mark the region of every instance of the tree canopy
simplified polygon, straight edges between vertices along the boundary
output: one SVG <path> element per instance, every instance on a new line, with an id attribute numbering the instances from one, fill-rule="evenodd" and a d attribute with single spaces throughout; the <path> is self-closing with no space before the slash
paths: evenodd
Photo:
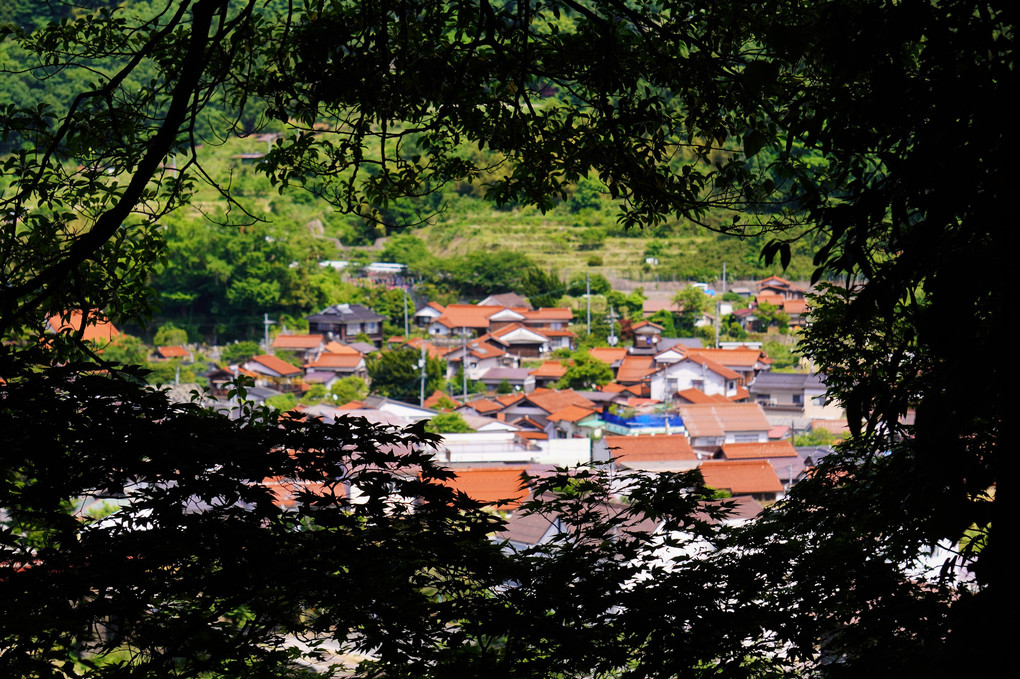
<path id="1" fill-rule="evenodd" d="M 1011 384 L 994 361 L 976 391 L 973 355 L 989 356 L 1007 335 L 1009 161 L 1016 156 L 1013 5 L 999 1 L 767 0 L 763 2 L 538 0 L 515 2 L 172 0 L 59 8 L 23 0 L 2 11 L 4 80 L 20 90 L 0 104 L 4 156 L 0 189 L 0 334 L 3 340 L 3 535 L 4 661 L 15 675 L 44 675 L 83 649 L 144 649 L 118 667 L 153 658 L 157 673 L 251 675 L 281 667 L 279 633 L 295 623 L 374 642 L 389 673 L 421 676 L 467 656 L 464 630 L 473 630 L 479 668 L 499 657 L 509 676 L 539 669 L 582 674 L 627 668 L 635 675 L 766 671 L 780 653 L 828 674 L 901 673 L 972 668 L 971 649 L 1009 646 L 987 633 L 1015 589 L 1008 556 L 1016 491 L 1000 446 Z M 478 182 L 497 204 L 551 206 L 586 178 L 604 185 L 627 227 L 651 226 L 672 215 L 742 237 L 766 237 L 764 256 L 786 262 L 795 243 L 815 244 L 816 279 L 838 280 L 822 289 L 801 344 L 849 415 L 851 434 L 833 457 L 749 534 L 727 577 L 707 584 L 696 569 L 661 575 L 657 598 L 631 599 L 632 572 L 603 552 L 614 543 L 592 533 L 594 549 L 575 555 L 625 594 L 608 602 L 603 584 L 574 568 L 576 603 L 547 604 L 557 562 L 543 560 L 502 599 L 526 629 L 489 656 L 484 615 L 462 625 L 455 584 L 498 576 L 485 568 L 439 573 L 435 565 L 489 525 L 428 484 L 408 480 L 407 496 L 425 495 L 422 514 L 386 513 L 382 490 L 363 508 L 330 495 L 335 511 L 276 515 L 268 509 L 266 477 L 297 477 L 334 485 L 349 472 L 350 446 L 371 457 L 382 443 L 410 442 L 353 421 L 330 433 L 283 424 L 262 412 L 233 425 L 134 387 L 130 373 L 100 374 L 82 335 L 96 309 L 118 320 L 152 313 L 151 274 L 167 255 L 162 220 L 189 200 L 196 182 L 209 182 L 201 149 L 222 137 L 258 130 L 280 134 L 257 167 L 279 191 L 305 191 L 343 211 L 389 224 L 410 200 L 449 182 Z M 354 550 L 365 559 L 341 559 L 308 608 L 277 598 L 254 564 L 293 565 L 319 550 Z M 122 521 L 80 521 L 69 509 L 70 498 L 117 494 L 140 485 Z M 241 277 L 227 300 L 241 309 L 286 295 L 285 281 Z M 915 568 L 920 554 L 938 544 L 957 552 L 952 567 L 924 576 Z M 691 596 L 700 597 L 658 626 L 639 606 Z M 78 330 L 46 337 L 44 319 L 73 310 L 86 312 Z M 557 653 L 599 632 L 586 663 L 556 664 Z M 234 224 L 258 222 L 218 183 Z M 547 294 L 554 283 L 540 270 L 512 280 Z M 339 587 L 359 572 L 393 589 Z M 230 539 L 237 562 L 226 560 L 215 535 Z M 290 447 L 312 454 L 315 464 L 290 461 Z M 195 540 L 157 543 L 179 527 Z M 465 286 L 475 274 L 477 255 L 465 259 Z M 690 640 L 717 640 L 691 655 Z M 673 492 L 678 512 L 697 509 Z M 488 554 L 480 540 L 464 554 Z M 61 87 L 41 94 L 40 81 Z"/>

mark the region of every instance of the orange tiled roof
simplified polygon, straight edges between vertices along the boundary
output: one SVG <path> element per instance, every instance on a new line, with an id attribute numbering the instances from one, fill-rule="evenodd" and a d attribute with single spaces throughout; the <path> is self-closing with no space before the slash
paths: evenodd
<path id="1" fill-rule="evenodd" d="M 796 457 L 797 453 L 790 441 L 786 439 L 761 443 L 728 443 L 721 446 L 724 457 L 729 460 L 740 459 L 752 459 Z"/>
<path id="2" fill-rule="evenodd" d="M 721 403 L 713 404 L 679 405 L 678 409 L 688 432 L 691 437 L 722 436 L 728 431 L 768 431 L 771 427 L 760 406 L 754 403 Z"/>
<path id="3" fill-rule="evenodd" d="M 627 355 L 627 349 L 624 347 L 595 347 L 588 350 L 588 352 L 591 356 L 611 365 L 618 361 L 622 361 Z"/>
<path id="4" fill-rule="evenodd" d="M 313 349 L 317 348 L 323 344 L 323 336 L 318 334 L 313 335 L 283 334 L 279 334 L 273 341 L 272 348 L 279 349 Z"/>
<path id="5" fill-rule="evenodd" d="M 274 356 L 268 354 L 256 356 L 250 359 L 253 362 L 258 363 L 266 367 L 283 376 L 296 375 L 301 373 L 300 369 Z"/>
<path id="6" fill-rule="evenodd" d="M 509 406 L 521 400 L 525 397 L 525 394 L 520 392 L 515 392 L 515 393 L 496 396 L 495 401 L 501 404 L 505 407 Z"/>
<path id="7" fill-rule="evenodd" d="M 535 321 L 539 320 L 544 321 L 563 321 L 570 322 L 573 318 L 573 311 L 569 308 L 540 308 L 536 310 L 514 309 L 524 315 L 528 320 Z"/>
<path id="8" fill-rule="evenodd" d="M 696 355 L 703 358 L 711 360 L 721 365 L 729 367 L 735 366 L 750 369 L 760 360 L 765 363 L 771 362 L 760 349 L 755 349 L 742 346 L 734 349 L 692 348 L 687 351 L 688 356 Z"/>
<path id="9" fill-rule="evenodd" d="M 624 383 L 636 383 L 645 380 L 651 373 L 655 372 L 654 363 L 654 357 L 648 356 L 633 355 L 625 358 L 619 368 L 616 377 L 617 382 Z"/>
<path id="10" fill-rule="evenodd" d="M 509 509 L 517 506 L 527 496 L 528 491 L 522 488 L 521 474 L 525 471 L 526 467 L 482 467 L 457 469 L 455 478 L 444 483 L 449 486 L 464 493 L 473 499 L 486 503 L 494 503 L 501 500 L 508 500 L 497 505 L 497 509 Z"/>
<path id="11" fill-rule="evenodd" d="M 463 327 L 478 328 L 488 328 L 489 324 L 488 317 L 500 311 L 505 307 L 493 306 L 482 306 L 459 304 L 453 304 L 445 307 L 441 316 L 435 321 L 449 328 L 459 328 Z"/>
<path id="12" fill-rule="evenodd" d="M 681 398 L 693 404 L 708 404 L 717 403 L 720 401 L 714 396 L 708 395 L 697 389 L 691 388 L 677 392 L 677 395 Z"/>
<path id="13" fill-rule="evenodd" d="M 755 304 L 759 306 L 764 303 L 767 303 L 782 308 L 785 299 L 782 295 L 775 293 L 761 293 L 755 296 Z"/>
<path id="14" fill-rule="evenodd" d="M 791 299 L 789 300 L 784 300 L 782 307 L 787 314 L 795 314 L 800 315 L 808 313 L 809 309 L 807 299 Z"/>
<path id="15" fill-rule="evenodd" d="M 363 360 L 362 356 L 356 352 L 352 354 L 347 353 L 341 354 L 324 353 L 319 356 L 318 360 L 308 363 L 306 367 L 313 368 L 357 368 Z"/>
<path id="16" fill-rule="evenodd" d="M 178 346 L 167 346 L 165 347 L 157 347 L 157 351 L 161 357 L 166 359 L 177 358 L 186 358 L 189 356 L 189 352 L 184 347 Z"/>
<path id="17" fill-rule="evenodd" d="M 467 406 L 472 408 L 480 414 L 484 414 L 496 412 L 502 410 L 505 406 L 504 404 L 494 401 L 486 399 L 479 399 L 466 403 Z"/>
<path id="18" fill-rule="evenodd" d="M 432 358 L 440 358 L 453 349 L 440 348 L 428 341 L 420 338 L 413 338 L 406 341 L 406 345 L 412 347 L 420 352 L 422 346 L 424 346 L 428 356 Z"/>
<path id="19" fill-rule="evenodd" d="M 353 354 L 362 355 L 357 350 L 350 346 L 334 341 L 329 341 L 324 348 L 324 353 L 335 354 Z"/>
<path id="20" fill-rule="evenodd" d="M 574 405 L 595 410 L 596 406 L 593 402 L 570 389 L 562 390 L 554 390 L 538 388 L 523 397 L 548 413 L 553 413 L 569 406 Z"/>
<path id="21" fill-rule="evenodd" d="M 609 447 L 611 455 L 627 462 L 652 461 L 696 460 L 697 456 L 686 437 L 682 435 L 640 435 L 638 436 L 606 436 L 604 440 Z"/>
<path id="22" fill-rule="evenodd" d="M 83 333 L 82 339 L 87 341 L 100 342 L 109 342 L 122 334 L 103 314 L 93 310 L 88 313 L 88 320 Z M 71 310 L 69 314 L 68 320 L 65 324 L 59 314 L 51 316 L 47 321 L 49 329 L 56 334 L 68 330 L 76 332 L 81 329 L 83 315 L 80 310 Z"/>
<path id="23" fill-rule="evenodd" d="M 573 422 L 577 422 L 586 418 L 598 412 L 597 410 L 590 408 L 586 408 L 572 404 L 558 410 L 548 415 L 547 419 L 552 422 L 562 421 Z"/>
<path id="24" fill-rule="evenodd" d="M 455 408 L 464 404 L 443 392 L 437 389 L 432 394 L 432 395 L 425 399 L 423 406 L 427 408 L 434 409 L 439 402 L 445 398 L 453 402 Z"/>
<path id="25" fill-rule="evenodd" d="M 706 485 L 712 488 L 728 490 L 734 494 L 779 493 L 785 489 L 770 463 L 765 460 L 721 460 L 703 462 L 699 467 L 704 478 Z"/>
<path id="26" fill-rule="evenodd" d="M 560 378 L 565 375 L 567 368 L 557 361 L 547 361 L 538 367 L 528 373 L 536 377 Z"/>
<path id="27" fill-rule="evenodd" d="M 774 287 L 785 288 L 798 291 L 803 291 L 803 288 L 796 285 L 785 279 L 775 275 L 773 275 L 765 279 L 758 281 L 757 286 L 760 289 L 767 287 Z"/>
<path id="28" fill-rule="evenodd" d="M 523 430 L 515 432 L 515 436 L 518 438 L 530 440 L 547 440 L 549 435 L 542 431 L 530 431 Z"/>
<path id="29" fill-rule="evenodd" d="M 740 379 L 741 375 L 723 365 L 715 360 L 698 353 L 692 352 L 685 356 L 683 360 L 689 360 L 702 366 L 728 380 Z"/>

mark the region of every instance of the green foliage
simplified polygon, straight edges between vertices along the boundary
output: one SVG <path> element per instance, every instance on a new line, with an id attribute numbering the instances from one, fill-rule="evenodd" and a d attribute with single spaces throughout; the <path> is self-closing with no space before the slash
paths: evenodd
<path id="1" fill-rule="evenodd" d="M 580 180 L 575 188 L 572 196 L 568 202 L 571 212 L 578 212 L 582 210 L 596 210 L 602 207 L 602 195 L 609 193 L 604 185 L 596 179 L 585 177 Z"/>
<path id="2" fill-rule="evenodd" d="M 467 423 L 459 413 L 451 412 L 444 412 L 436 415 L 429 420 L 426 429 L 433 432 L 440 433 L 465 433 L 474 431 Z"/>
<path id="3" fill-rule="evenodd" d="M 221 359 L 224 364 L 236 364 L 241 363 L 259 354 L 259 347 L 257 343 L 253 341 L 241 341 L 224 346 L 221 352 Z"/>
<path id="4" fill-rule="evenodd" d="M 154 346 L 182 346 L 188 343 L 188 339 L 187 332 L 172 323 L 165 323 L 159 327 L 154 337 L 153 342 Z"/>
<path id="5" fill-rule="evenodd" d="M 816 427 L 809 432 L 795 436 L 793 442 L 794 446 L 830 446 L 840 438 L 826 429 Z"/>
<path id="6" fill-rule="evenodd" d="M 581 271 L 572 275 L 567 288 L 566 293 L 571 296 L 578 297 L 585 295 L 589 285 L 592 295 L 604 295 L 611 291 L 611 285 L 607 278 L 601 274 L 586 274 Z"/>
<path id="7" fill-rule="evenodd" d="M 692 336 L 695 330 L 695 324 L 710 308 L 711 300 L 701 289 L 689 285 L 680 290 L 673 296 L 672 300 L 678 311 L 677 331 L 683 336 Z"/>
<path id="8" fill-rule="evenodd" d="M 389 351 L 384 351 L 369 357 L 366 362 L 369 375 L 372 393 L 411 403 L 418 403 L 420 394 L 422 369 L 419 365 L 422 356 L 418 350 L 405 345 Z M 442 390 L 444 385 L 445 365 L 441 359 L 429 357 L 426 353 L 424 366 L 425 378 L 424 394 L 430 394 L 437 389 Z"/>
<path id="9" fill-rule="evenodd" d="M 748 334 L 739 320 L 735 315 L 729 314 L 723 318 L 720 327 L 720 331 L 722 335 L 731 339 L 739 341 L 747 338 Z"/>
<path id="10" fill-rule="evenodd" d="M 298 398 L 292 393 L 280 394 L 282 395 L 271 396 L 265 400 L 267 405 L 282 413 L 288 412 L 294 409 L 298 406 L 299 402 Z"/>
<path id="11" fill-rule="evenodd" d="M 771 340 L 763 343 L 762 347 L 765 352 L 774 362 L 772 366 L 772 370 L 787 370 L 795 368 L 799 365 L 800 358 L 795 349 L 795 345 Z"/>
<path id="12" fill-rule="evenodd" d="M 454 628 L 481 590 L 464 589 L 466 583 L 482 583 L 504 558 L 487 536 L 500 522 L 442 484 L 451 474 L 436 466 L 429 451 L 437 440 L 432 434 L 373 426 L 361 419 L 341 419 L 335 427 L 280 418 L 274 411 L 245 404 L 234 421 L 192 405 L 170 403 L 165 395 L 125 380 L 68 365 L 29 373 L 0 352 L 0 410 L 7 442 L 34 441 L 34 445 L 6 445 L 1 461 L 5 534 L 0 553 L 5 569 L 0 588 L 6 614 L 0 624 L 4 676 L 70 676 L 115 677 L 127 671 L 155 676 L 255 676 L 293 677 L 308 676 L 293 654 L 276 652 L 297 634 L 310 641 L 332 640 L 340 653 L 370 650 L 357 640 L 381 627 L 396 634 L 389 642 L 370 642 L 381 663 L 427 670 L 446 647 L 459 645 Z M 102 518 L 63 498 L 117 498 L 117 510 Z M 275 502 L 282 492 L 293 500 L 285 512 Z M 353 503 L 344 484 L 356 485 L 362 497 Z M 407 476 L 384 471 L 394 466 L 415 470 Z M 414 501 L 414 509 L 393 501 L 395 497 Z"/>
<path id="13" fill-rule="evenodd" d="M 337 380 L 332 386 L 330 391 L 336 402 L 341 405 L 353 401 L 361 400 L 368 395 L 368 387 L 362 378 L 355 376 L 347 376 Z"/>
<path id="14" fill-rule="evenodd" d="M 542 299 L 555 299 L 562 291 L 563 284 L 555 275 L 541 270 L 524 253 L 499 250 L 495 251 L 476 251 L 460 257 L 451 258 L 444 263 L 445 271 L 432 273 L 461 296 L 467 298 L 478 298 L 491 294 L 512 291 L 516 291 L 529 298 L 534 306 L 542 306 Z"/>
<path id="15" fill-rule="evenodd" d="M 101 355 L 104 360 L 125 365 L 142 365 L 147 362 L 149 351 L 148 347 L 139 339 L 130 335 L 122 334 L 101 347 Z"/>
<path id="16" fill-rule="evenodd" d="M 762 302 L 756 307 L 755 314 L 758 319 L 758 330 L 761 332 L 766 332 L 771 328 L 777 328 L 781 334 L 787 331 L 789 320 L 789 315 L 779 307 L 768 302 Z"/>
<path id="17" fill-rule="evenodd" d="M 585 351 L 576 351 L 571 358 L 571 362 L 564 375 L 557 383 L 557 387 L 562 389 L 566 388 L 584 390 L 594 390 L 595 387 L 607 384 L 613 380 L 613 370 L 609 365 L 593 357 Z"/>

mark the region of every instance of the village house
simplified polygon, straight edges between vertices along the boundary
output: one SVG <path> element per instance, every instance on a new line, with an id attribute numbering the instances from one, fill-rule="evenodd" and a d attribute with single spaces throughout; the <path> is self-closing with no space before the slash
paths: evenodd
<path id="1" fill-rule="evenodd" d="M 311 333 L 316 333 L 341 342 L 354 342 L 359 335 L 367 336 L 375 347 L 381 346 L 383 338 L 382 323 L 386 318 L 361 304 L 339 304 L 328 307 L 319 313 L 305 317 L 309 323 L 309 329 Z"/>
<path id="2" fill-rule="evenodd" d="M 768 436 L 771 426 L 760 407 L 753 403 L 733 403 L 729 404 L 680 405 L 677 408 L 693 448 L 710 456 L 724 443 L 749 442 L 765 443 L 769 440 Z"/>

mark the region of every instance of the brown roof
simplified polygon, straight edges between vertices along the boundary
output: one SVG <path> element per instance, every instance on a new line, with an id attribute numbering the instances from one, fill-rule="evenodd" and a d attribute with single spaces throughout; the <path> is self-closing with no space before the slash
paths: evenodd
<path id="1" fill-rule="evenodd" d="M 789 439 L 759 443 L 728 443 L 721 446 L 722 455 L 728 460 L 741 459 L 752 459 L 797 457 L 797 453 Z"/>
<path id="2" fill-rule="evenodd" d="M 687 438 L 682 435 L 640 435 L 638 436 L 606 436 L 604 440 L 609 447 L 611 455 L 627 462 L 652 461 L 690 460 L 696 460 L 697 456 L 693 450 Z"/>
<path id="3" fill-rule="evenodd" d="M 721 460 L 704 462 L 698 466 L 708 487 L 728 490 L 734 494 L 780 493 L 785 489 L 771 465 L 765 460 Z"/>
<path id="4" fill-rule="evenodd" d="M 721 404 L 707 404 L 679 405 L 678 409 L 688 432 L 691 437 L 714 436 L 723 436 L 728 431 L 768 431 L 771 427 L 760 406 L 755 403 L 735 403 Z"/>

